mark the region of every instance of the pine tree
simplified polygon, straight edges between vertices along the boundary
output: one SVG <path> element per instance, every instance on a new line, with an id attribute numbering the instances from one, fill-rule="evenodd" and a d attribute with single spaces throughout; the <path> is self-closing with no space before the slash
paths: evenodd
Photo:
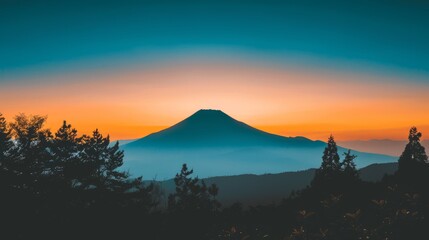
<path id="1" fill-rule="evenodd" d="M 124 151 L 119 150 L 119 142 L 117 142 L 112 146 L 107 148 L 107 153 L 108 159 L 105 163 L 105 170 L 106 182 L 109 187 L 113 190 L 125 191 L 128 190 L 128 184 L 125 184 L 129 176 L 128 172 L 120 171 L 117 169 L 123 165 Z M 110 142 L 109 135 L 106 140 Z"/>
<path id="2" fill-rule="evenodd" d="M 171 239 L 175 238 L 182 239 L 205 239 L 208 233 L 213 227 L 215 214 L 220 206 L 220 203 L 216 201 L 216 196 L 218 192 L 218 187 L 214 184 L 208 187 L 203 180 L 200 181 L 198 177 L 192 178 L 193 170 L 189 170 L 186 164 L 183 164 L 180 173 L 176 174 L 174 181 L 176 185 L 176 189 L 175 193 L 169 195 L 168 200 L 168 206 L 170 226 L 174 228 L 174 233 L 165 239 Z"/>
<path id="3" fill-rule="evenodd" d="M 424 181 L 429 178 L 429 170 L 428 157 L 425 151 L 425 148 L 421 145 L 420 140 L 422 134 L 418 131 L 416 127 L 412 127 L 409 132 L 409 137 L 408 135 L 409 142 L 406 146 L 398 161 L 399 165 L 397 174 L 402 182 L 414 185 L 418 185 Z"/>
<path id="4" fill-rule="evenodd" d="M 105 137 L 96 129 L 91 136 L 84 135 L 82 139 L 82 148 L 80 158 L 85 169 L 85 177 L 83 177 L 86 188 L 95 188 L 100 190 L 117 191 L 126 191 L 130 186 L 126 183 L 129 176 L 127 172 L 117 170 L 123 165 L 123 159 L 124 155 L 123 151 L 119 150 L 119 144 L 117 141 L 115 145 L 110 146 L 110 140 L 109 136 Z"/>
<path id="5" fill-rule="evenodd" d="M 174 194 L 170 194 L 168 200 L 168 206 L 170 211 L 187 210 L 195 207 L 197 197 L 195 193 L 198 187 L 198 181 L 199 181 L 198 177 L 193 178 L 189 176 L 193 174 L 193 170 L 188 170 L 187 164 L 182 164 L 182 168 L 180 173 L 176 174 L 174 181 L 176 186 Z"/>
<path id="6" fill-rule="evenodd" d="M 50 144 L 52 143 L 52 135 L 49 129 L 45 129 L 44 125 L 46 121 L 46 117 L 36 115 L 34 116 L 27 116 L 24 114 L 20 114 L 15 117 L 15 121 L 10 125 L 16 142 L 16 150 L 12 166 L 17 177 L 17 181 L 14 187 L 21 189 L 27 189 L 36 194 L 40 194 L 46 183 L 47 177 L 49 174 L 49 163 L 51 160 Z"/>
<path id="7" fill-rule="evenodd" d="M 218 193 L 218 188 L 214 183 L 209 187 L 207 187 L 204 181 L 200 181 L 198 177 L 192 178 L 193 170 L 189 170 L 186 164 L 182 164 L 182 168 L 180 173 L 176 174 L 174 180 L 176 187 L 176 191 L 174 194 L 170 194 L 168 200 L 168 204 L 169 210 L 175 212 L 180 211 L 178 212 L 186 211 L 184 212 L 207 211 L 216 211 L 219 205 L 215 198 Z"/>
<path id="8" fill-rule="evenodd" d="M 412 127 L 409 132 L 409 137 L 408 135 L 409 142 L 406 146 L 404 151 L 400 157 L 399 162 L 400 165 L 410 163 L 408 162 L 424 163 L 428 163 L 428 157 L 426 154 L 425 149 L 420 143 L 420 139 L 422 135 L 420 132 L 418 132 L 416 127 Z"/>
<path id="9" fill-rule="evenodd" d="M 337 146 L 333 136 L 331 135 L 328 140 L 327 145 L 324 151 L 323 157 L 322 158 L 322 162 L 321 166 L 319 170 L 319 174 L 326 176 L 331 175 L 337 173 L 340 169 L 341 168 L 340 163 L 340 158 L 338 154 Z"/>
<path id="10" fill-rule="evenodd" d="M 329 138 L 322 157 L 322 162 L 320 168 L 316 170 L 316 172 L 311 184 L 312 186 L 316 186 L 321 189 L 333 189 L 337 186 L 339 181 L 342 174 L 341 169 L 340 156 L 339 158 L 337 146 L 333 136 L 331 135 Z"/>
<path id="11" fill-rule="evenodd" d="M 356 168 L 356 163 L 355 165 L 354 160 L 357 156 L 352 154 L 350 148 L 347 152 L 343 153 L 344 155 L 344 159 L 341 164 L 342 170 L 346 178 L 359 178 L 358 172 Z"/>
<path id="12" fill-rule="evenodd" d="M 9 154 L 8 152 L 12 149 L 13 145 L 11 131 L 11 129 L 9 129 L 6 121 L 2 114 L 0 112 L 0 166 L 2 166 L 4 162 L 7 158 Z"/>
<path id="13" fill-rule="evenodd" d="M 12 140 L 11 129 L 9 129 L 6 120 L 0 112 L 0 185 L 2 190 L 5 187 L 9 187 L 13 179 L 12 158 L 12 153 L 14 145 Z"/>
<path id="14" fill-rule="evenodd" d="M 51 172 L 56 179 L 54 180 L 56 181 L 64 183 L 65 187 L 69 187 L 73 188 L 82 185 L 78 180 L 82 177 L 83 167 L 80 160 L 80 154 L 79 150 L 81 142 L 81 138 L 78 137 L 76 129 L 72 128 L 73 127 L 64 120 L 62 127 L 58 129 L 53 140 L 52 148 L 53 160 L 51 166 Z"/>

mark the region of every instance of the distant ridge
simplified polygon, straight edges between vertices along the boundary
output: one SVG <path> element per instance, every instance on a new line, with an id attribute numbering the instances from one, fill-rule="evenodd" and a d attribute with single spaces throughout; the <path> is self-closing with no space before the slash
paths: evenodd
<path id="1" fill-rule="evenodd" d="M 373 139 L 371 140 L 355 140 L 338 142 L 343 146 L 348 147 L 361 151 L 370 152 L 389 155 L 396 156 L 400 156 L 404 150 L 405 147 L 409 140 L 402 140 L 380 139 Z M 422 140 L 421 143 L 426 149 L 429 149 L 429 140 Z"/>

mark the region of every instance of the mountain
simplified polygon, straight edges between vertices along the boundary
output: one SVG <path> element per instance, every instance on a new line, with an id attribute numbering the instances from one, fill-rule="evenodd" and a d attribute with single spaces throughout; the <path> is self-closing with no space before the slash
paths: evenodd
<path id="1" fill-rule="evenodd" d="M 273 146 L 302 147 L 320 145 L 324 145 L 323 141 L 312 141 L 303 137 L 284 137 L 265 132 L 252 127 L 242 122 L 236 120 L 219 110 L 199 110 L 188 118 L 171 127 L 156 133 L 151 134 L 145 137 L 128 144 L 127 148 L 143 147 L 160 148 L 184 148 L 207 147 L 252 147 Z"/>
<path id="2" fill-rule="evenodd" d="M 216 198 L 224 205 L 229 205 L 235 202 L 240 202 L 246 205 L 267 204 L 274 202 L 278 202 L 283 198 L 287 197 L 292 191 L 302 189 L 309 185 L 315 173 L 315 168 L 301 171 L 280 173 L 276 174 L 266 174 L 260 175 L 248 174 L 233 176 L 214 177 L 203 179 L 206 184 L 210 185 L 214 183 L 219 187 L 219 194 Z M 384 164 L 373 164 L 359 170 L 361 178 L 366 181 L 380 181 L 385 174 L 393 174 L 397 169 L 398 163 L 386 163 Z M 175 185 L 173 179 L 157 182 L 161 188 L 164 194 L 164 201 L 169 193 L 175 192 Z"/>
<path id="3" fill-rule="evenodd" d="M 193 168 L 200 177 L 219 176 L 245 174 L 253 174 L 276 173 L 288 171 L 295 171 L 318 167 L 320 166 L 321 158 L 325 145 L 323 141 L 313 141 L 304 137 L 285 137 L 265 132 L 252 127 L 242 122 L 236 120 L 219 110 L 199 110 L 191 116 L 171 127 L 124 145 L 120 147 L 125 151 L 125 159 L 123 168 L 130 171 L 134 176 L 141 175 L 146 179 L 168 179 L 172 177 L 179 171 L 182 164 L 186 163 Z M 360 168 L 373 163 L 395 162 L 396 158 L 390 156 L 353 151 L 358 157 L 355 161 Z M 347 150 L 339 147 L 340 154 Z"/>

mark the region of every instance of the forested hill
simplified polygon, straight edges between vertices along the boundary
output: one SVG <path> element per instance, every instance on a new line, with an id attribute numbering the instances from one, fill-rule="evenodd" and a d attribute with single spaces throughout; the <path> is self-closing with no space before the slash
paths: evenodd
<path id="1" fill-rule="evenodd" d="M 309 169 L 304 171 L 288 172 L 273 174 L 265 174 L 261 175 L 247 174 L 232 176 L 226 176 L 206 178 L 203 179 L 207 185 L 216 184 L 220 189 L 217 198 L 223 205 L 229 205 L 236 202 L 240 202 L 246 205 L 267 204 L 281 201 L 281 199 L 289 196 L 291 192 L 305 188 L 312 181 L 316 169 Z M 363 181 L 380 181 L 385 174 L 393 174 L 398 168 L 398 163 L 385 163 L 383 164 L 373 164 L 358 170 Z M 165 196 L 175 191 L 175 184 L 173 179 L 158 182 L 164 192 Z"/>

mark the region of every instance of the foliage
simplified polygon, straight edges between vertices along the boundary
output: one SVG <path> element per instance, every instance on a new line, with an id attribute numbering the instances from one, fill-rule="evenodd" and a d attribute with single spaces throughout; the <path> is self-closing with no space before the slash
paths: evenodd
<path id="1" fill-rule="evenodd" d="M 400 164 L 397 174 L 385 177 L 383 181 L 375 183 L 361 182 L 357 173 L 354 162 L 355 156 L 349 151 L 345 153 L 340 169 L 329 168 L 336 159 L 335 146 L 332 136 L 322 159 L 322 165 L 315 177 L 311 186 L 295 193 L 285 200 L 279 205 L 270 207 L 266 206 L 259 207 L 256 212 L 242 210 L 238 215 L 244 216 L 223 228 L 219 233 L 218 239 L 298 239 L 302 240 L 321 239 L 427 239 L 427 232 L 429 208 L 429 190 L 422 179 L 427 179 L 429 173 L 424 169 L 428 168 L 426 153 L 419 143 L 421 134 L 413 127 L 410 131 L 409 143 L 399 160 Z M 415 181 L 420 178 L 419 184 Z M 418 165 L 420 170 L 416 169 Z"/>
<path id="2" fill-rule="evenodd" d="M 162 190 L 154 184 L 144 184 L 141 177 L 133 178 L 127 172 L 122 170 L 124 152 L 120 150 L 118 143 L 110 144 L 109 136 L 105 137 L 96 129 L 91 135 L 79 135 L 77 130 L 65 121 L 54 134 L 43 126 L 47 117 L 18 115 L 10 125 L 0 113 L 0 217 L 3 223 L 0 229 L 0 236 L 5 239 L 28 239 L 32 238 L 55 239 L 119 239 L 137 237 L 144 239 L 303 239 L 333 239 L 426 239 L 429 222 L 429 190 L 425 184 L 429 181 L 428 158 L 420 142 L 421 135 L 414 126 L 410 131 L 409 142 L 399 160 L 399 169 L 395 175 L 387 176 L 379 183 L 361 182 L 354 161 L 356 157 L 349 149 L 341 162 L 333 135 L 329 139 L 322 158 L 321 166 L 317 171 L 310 186 L 296 191 L 280 203 L 261 206 L 244 206 L 239 203 L 221 208 L 216 198 L 219 191 L 216 185 L 207 186 L 204 181 L 192 176 L 193 172 L 185 163 L 175 177 L 176 191 L 169 196 L 165 209 L 157 209 L 157 203 L 161 199 Z"/>
<path id="3" fill-rule="evenodd" d="M 168 208 L 169 220 L 167 226 L 173 231 L 163 235 L 163 238 L 168 239 L 176 238 L 199 239 L 206 239 L 210 234 L 212 226 L 216 223 L 216 218 L 221 204 L 216 199 L 219 190 L 216 185 L 206 186 L 205 182 L 197 177 L 191 177 L 193 170 L 189 170 L 186 164 L 183 164 L 180 173 L 176 174 L 174 180 L 176 187 L 175 193 L 169 195 L 168 200 Z"/>
<path id="4" fill-rule="evenodd" d="M 412 127 L 409 132 L 409 136 L 408 137 L 409 141 L 399 159 L 399 167 L 397 175 L 401 183 L 408 185 L 411 187 L 416 186 L 414 187 L 420 188 L 424 186 L 429 180 L 429 167 L 428 156 L 426 155 L 425 148 L 421 145 L 420 140 L 422 133 L 418 132 L 416 127 Z"/>
<path id="5" fill-rule="evenodd" d="M 322 162 L 320 168 L 316 171 L 315 176 L 312 182 L 313 189 L 316 189 L 322 192 L 331 193 L 337 193 L 346 191 L 351 188 L 360 181 L 358 172 L 354 160 L 357 156 L 353 155 L 350 150 L 344 153 L 344 159 L 340 163 L 340 158 L 338 152 L 337 146 L 333 136 L 331 135 L 328 140 L 327 145 L 324 151 L 322 158 Z"/>
<path id="6" fill-rule="evenodd" d="M 187 164 L 183 164 L 182 168 L 180 173 L 176 174 L 174 181 L 176 185 L 176 191 L 174 194 L 170 194 L 168 200 L 168 207 L 170 211 L 177 211 L 186 212 L 199 211 L 214 212 L 218 209 L 220 204 L 216 201 L 216 196 L 218 193 L 218 189 L 216 185 L 212 184 L 211 186 L 207 187 L 204 181 L 200 181 L 197 176 L 196 178 L 189 177 L 193 172 L 193 170 L 188 170 Z"/>
<path id="7" fill-rule="evenodd" d="M 322 158 L 322 163 L 320 168 L 317 174 L 322 176 L 326 176 L 333 175 L 340 170 L 341 165 L 340 164 L 340 158 L 337 151 L 337 146 L 333 136 L 331 135 L 328 140 L 327 145 L 327 146 L 324 151 Z"/>
<path id="8" fill-rule="evenodd" d="M 341 164 L 341 168 L 345 176 L 347 176 L 351 178 L 359 178 L 358 172 L 356 168 L 356 164 L 354 163 L 354 159 L 358 156 L 351 154 L 351 150 L 349 150 L 345 153 L 344 154 L 344 159 Z"/>
<path id="9" fill-rule="evenodd" d="M 62 222 L 68 222 L 71 226 L 78 223 L 71 223 L 88 214 L 89 219 L 109 213 L 110 217 L 119 215 L 133 209 L 142 214 L 147 214 L 156 203 L 152 199 L 151 193 L 153 186 L 144 186 L 141 177 L 131 179 L 127 172 L 119 170 L 123 163 L 124 152 L 119 149 L 118 142 L 111 147 L 109 137 L 105 137 L 96 129 L 91 136 L 84 135 L 78 136 L 77 131 L 64 121 L 62 125 L 54 135 L 49 129 L 44 128 L 46 117 L 20 114 L 15 117 L 14 122 L 8 125 L 4 118 L 0 114 L 0 171 L 1 189 L 0 208 L 3 220 L 7 220 L 9 228 L 2 229 L 2 233 L 11 238 L 29 238 L 24 231 L 17 231 L 17 227 L 21 226 L 40 231 L 43 225 L 56 225 Z M 94 229 L 108 223 L 103 219 L 97 218 L 98 222 L 93 223 Z M 52 229 L 52 234 L 68 225 L 62 225 L 57 229 Z M 37 219 L 37 222 L 29 223 Z"/>

